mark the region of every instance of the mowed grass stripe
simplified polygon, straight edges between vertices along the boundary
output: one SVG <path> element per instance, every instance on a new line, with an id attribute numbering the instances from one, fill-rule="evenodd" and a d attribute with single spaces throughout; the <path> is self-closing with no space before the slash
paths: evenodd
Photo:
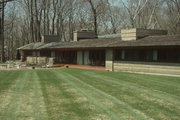
<path id="1" fill-rule="evenodd" d="M 179 96 L 180 88 L 180 78 L 176 77 L 170 77 L 138 74 L 122 72 L 109 72 L 85 70 L 71 69 L 54 69 L 22 71 L 0 71 L 0 119 L 5 120 L 20 119 L 33 120 L 31 119 L 46 120 L 99 120 L 97 119 L 106 120 L 123 120 L 131 119 L 135 120 L 156 119 L 163 120 L 165 119 L 180 120 L 180 94 Z"/>
<path id="2" fill-rule="evenodd" d="M 118 81 L 117 79 L 115 83 L 113 83 L 114 79 L 113 77 L 110 78 L 105 75 L 89 74 L 86 76 L 82 75 L 78 75 L 78 77 L 81 76 L 81 78 L 80 79 L 89 84 L 94 86 L 99 89 L 105 91 L 113 96 L 117 97 L 117 98 L 122 100 L 136 108 L 144 112 L 150 116 L 158 116 L 162 119 L 165 115 L 167 117 L 176 119 L 179 118 L 179 114 L 178 114 L 180 109 L 179 106 L 179 99 L 175 98 L 171 98 L 170 101 L 165 102 L 168 97 L 172 97 L 171 95 L 167 96 L 163 95 L 163 93 L 154 92 L 152 89 L 143 89 L 139 86 L 135 87 L 137 86 L 130 84 L 125 81 L 123 81 L 123 78 L 117 82 Z M 74 70 L 71 74 L 77 76 L 77 74 Z M 77 73 L 87 73 L 82 71 Z M 176 104 L 174 104 L 174 100 L 177 100 Z M 164 110 L 164 112 L 161 112 L 161 110 Z M 119 91 L 119 97 L 118 94 L 118 89 Z M 91 71 L 92 73 L 95 71 Z M 92 77 L 97 76 L 94 78 Z M 124 80 L 126 80 L 125 77 Z M 123 86 L 121 85 L 124 84 Z M 160 97 L 163 96 L 162 98 Z M 98 79 L 97 77 L 98 75 Z"/>
<path id="3" fill-rule="evenodd" d="M 122 119 L 122 117 L 121 116 L 117 117 L 118 115 L 113 113 L 112 109 L 105 109 L 105 107 L 102 102 L 104 102 L 99 100 L 102 100 L 106 99 L 107 95 L 105 96 L 104 94 L 100 94 L 100 92 L 96 90 L 92 89 L 93 88 L 92 86 L 88 86 L 83 83 L 82 85 L 79 81 L 79 79 L 75 78 L 69 74 L 66 73 L 61 71 L 62 74 L 57 76 L 59 77 L 57 78 L 60 78 L 66 82 L 70 85 L 83 96 L 88 99 L 89 104 L 94 107 L 93 109 L 94 113 L 97 113 L 93 115 L 91 115 L 91 117 L 97 119 L 101 119 L 98 117 L 102 117 L 106 119 L 111 119 L 109 118 L 116 120 L 118 117 L 118 119 Z M 124 111 L 122 110 L 118 111 L 120 112 Z M 57 72 L 56 76 L 58 74 Z M 112 101 L 107 101 L 110 102 Z M 86 106 L 89 107 L 91 106 Z M 87 117 L 86 119 L 88 119 Z M 103 99 L 102 98 L 103 96 Z"/>
<path id="4" fill-rule="evenodd" d="M 6 92 L 6 90 L 8 90 L 18 77 L 19 73 L 19 71 L 0 71 L 0 94 L 2 94 L 2 92 Z"/>
<path id="5" fill-rule="evenodd" d="M 179 77 L 172 77 L 156 75 L 148 75 L 138 74 L 130 73 L 132 74 L 126 73 L 121 73 L 119 74 L 123 74 L 127 76 L 129 78 L 125 80 L 127 80 L 133 82 L 134 82 L 134 78 L 136 80 L 139 85 L 146 87 L 151 87 L 151 89 L 156 90 L 162 91 L 163 92 L 170 93 L 172 95 L 176 95 L 180 97 L 180 94 L 179 96 L 178 91 L 180 91 L 180 82 Z M 116 78 L 118 78 L 119 77 L 117 73 L 116 75 L 113 76 Z M 172 89 L 167 89 L 167 88 L 171 88 Z"/>
<path id="6" fill-rule="evenodd" d="M 133 92 L 132 93 L 131 97 L 134 96 L 135 96 L 134 100 L 138 100 L 139 97 L 139 104 L 146 103 L 149 105 L 153 112 L 157 114 L 159 113 L 155 111 L 162 111 L 160 110 L 164 109 L 164 111 L 168 111 L 163 113 L 168 116 L 168 114 L 167 113 L 172 113 L 176 116 L 169 115 L 169 116 L 169 120 L 171 118 L 177 119 L 179 116 L 178 114 L 180 110 L 179 103 L 179 97 L 175 96 L 171 94 L 166 94 L 166 92 L 158 91 L 151 89 L 151 84 L 148 89 L 147 85 L 144 90 L 144 87 L 133 85 L 135 84 L 128 84 L 128 82 L 126 83 L 127 78 L 128 80 L 128 75 L 126 78 L 120 77 L 122 73 L 118 77 L 122 79 L 117 79 L 118 82 L 119 80 L 119 85 L 125 85 L 123 86 L 129 89 L 129 88 L 133 88 L 129 90 Z M 111 83 L 113 80 L 114 82 L 114 77 L 112 78 L 110 78 L 106 76 L 108 74 L 108 73 L 105 76 L 107 77 L 105 78 L 103 76 L 102 82 L 103 81 L 105 80 L 104 84 L 105 83 L 107 83 L 107 86 L 111 85 L 107 82 L 109 81 Z M 100 78 L 95 78 L 97 79 L 101 79 L 102 77 L 101 75 L 96 75 Z M 145 105 L 141 105 L 145 107 L 146 110 L 148 108 L 149 108 L 148 106 L 146 107 L 146 104 Z M 158 110 L 153 108 L 153 107 L 158 108 L 160 109 Z M 149 80 L 147 79 L 141 80 L 144 81 Z M 118 90 L 119 89 L 115 87 L 114 89 Z M 148 102 L 152 103 L 152 105 L 150 104 L 148 104 Z M 135 105 L 138 104 L 138 101 L 137 101 Z M 136 79 L 132 79 L 135 81 L 136 81 Z M 145 100 L 144 102 L 142 101 L 143 99 Z M 159 77 L 163 77 L 161 76 L 156 76 Z M 168 88 L 166 89 L 170 89 L 172 88 Z M 126 94 L 127 95 L 130 93 Z M 116 84 L 118 84 L 117 82 Z M 125 91 L 127 91 L 126 89 Z M 137 91 L 137 95 L 136 93 Z M 176 92 L 175 94 L 177 94 Z M 122 93 L 123 95 L 123 92 Z"/>
<path id="7" fill-rule="evenodd" d="M 94 77 L 101 78 L 103 76 L 112 81 L 125 82 L 131 84 L 133 86 L 141 87 L 146 89 L 150 89 L 150 90 L 162 92 L 173 96 L 180 97 L 180 95 L 178 94 L 180 91 L 180 83 L 177 82 L 180 78 L 176 77 L 168 77 L 160 76 L 146 75 L 130 73 L 118 72 L 116 74 L 111 72 L 106 72 L 106 74 L 103 72 L 98 72 L 100 73 L 93 76 Z M 91 76 L 91 74 L 95 74 L 91 71 L 87 72 L 84 72 L 85 75 Z M 168 80 L 171 81 L 175 80 L 174 81 L 172 86 L 172 81 L 171 84 L 165 84 Z M 160 79 L 161 81 L 161 82 L 159 81 Z M 114 77 L 111 77 L 112 76 Z"/>
<path id="8" fill-rule="evenodd" d="M 38 77 L 37 72 L 32 72 L 34 73 L 30 76 L 32 76 L 29 82 L 31 83 L 27 84 L 31 86 L 30 91 L 30 95 L 33 97 L 31 97 L 33 102 L 32 103 L 31 105 L 33 106 L 33 113 L 34 119 L 41 120 L 48 120 L 48 116 L 47 112 L 44 98 L 40 82 L 41 80 L 42 79 Z"/>
<path id="9" fill-rule="evenodd" d="M 172 77 L 168 76 L 156 75 L 140 74 L 135 73 L 121 72 L 117 72 L 113 73 L 109 73 L 106 75 L 111 74 L 113 74 L 114 77 L 119 77 L 119 75 L 120 73 L 123 78 L 123 76 L 125 77 L 132 78 L 136 78 L 138 83 L 139 81 L 141 84 L 145 84 L 146 85 L 145 83 L 152 84 L 156 83 L 154 84 L 161 83 L 163 85 L 165 85 L 179 87 L 180 81 L 179 82 L 179 77 Z M 143 79 L 147 79 L 149 80 L 144 82 L 142 81 L 140 81 Z M 134 83 L 134 80 L 132 79 L 128 79 L 128 81 L 133 81 Z M 153 79 L 149 79 L 150 77 Z M 178 84 L 173 84 L 176 83 Z"/>
<path id="10" fill-rule="evenodd" d="M 12 87 L 13 89 L 14 85 L 18 79 L 19 75 L 20 74 L 16 71 L 17 72 L 13 71 L 0 71 L 0 76 L 1 74 L 0 79 L 1 77 L 0 82 L 1 82 L 0 85 L 0 119 L 4 119 L 8 116 L 10 115 L 8 114 L 6 114 L 6 110 L 4 109 L 7 109 L 9 105 L 12 100 L 12 94 L 14 94 L 13 90 L 12 92 L 11 89 Z"/>
<path id="11" fill-rule="evenodd" d="M 86 83 L 82 81 L 82 79 L 77 77 L 72 75 L 73 73 L 74 75 L 73 71 L 71 74 L 68 74 L 68 72 L 62 72 L 61 70 L 61 73 L 59 77 L 63 77 L 63 80 L 67 81 L 70 84 L 79 92 L 86 96 L 90 101 L 91 102 L 97 106 L 101 112 L 101 114 L 105 113 L 107 113 L 103 115 L 107 117 L 109 117 L 114 120 L 125 119 L 150 119 L 150 117 L 145 115 L 144 113 L 138 110 L 133 108 L 127 104 L 118 99 L 117 99 L 109 94 L 104 92 L 104 91 L 98 89 L 93 86 Z M 79 77 L 81 76 L 80 70 L 79 72 Z M 87 77 L 84 79 L 88 79 Z M 111 104 L 110 106 L 108 105 Z"/>
<path id="12" fill-rule="evenodd" d="M 46 114 L 45 110 L 41 110 L 45 108 L 42 103 L 43 103 L 43 100 L 39 97 L 42 97 L 37 93 L 41 92 L 39 88 L 36 86 L 39 86 L 37 82 L 38 79 L 35 74 L 37 73 L 33 71 L 22 71 L 15 75 L 19 77 L 18 78 L 17 80 L 14 84 L 9 90 L 10 91 L 8 95 L 7 93 L 7 98 L 11 98 L 9 99 L 4 99 L 4 102 L 8 102 L 8 104 L 3 110 L 2 108 L 3 114 L 0 115 L 2 115 L 2 119 L 12 120 L 17 119 L 24 119 L 28 120 L 35 119 L 42 120 L 46 120 Z M 12 77 L 11 79 L 13 79 Z"/>
<path id="13" fill-rule="evenodd" d="M 180 92 L 180 89 L 176 88 L 175 88 L 172 86 L 164 86 L 156 84 L 156 87 L 154 88 L 155 85 L 154 84 L 150 84 L 145 86 L 140 84 L 140 79 L 143 82 L 147 81 L 152 78 L 150 77 L 150 75 L 148 79 L 143 79 L 143 76 L 142 76 L 139 78 L 129 78 L 129 76 L 125 77 L 121 77 L 121 80 L 120 77 L 121 75 L 119 77 L 115 76 L 117 77 L 110 77 L 106 74 L 102 75 L 99 74 L 93 75 L 93 72 L 91 71 L 87 72 L 85 72 L 84 71 L 83 76 L 89 76 L 93 78 L 91 79 L 101 79 L 103 81 L 107 81 L 105 82 L 109 84 L 108 82 L 121 85 L 127 87 L 128 85 L 128 87 L 137 91 L 139 91 L 145 93 L 149 95 L 154 95 L 151 97 L 156 97 L 161 99 L 163 95 L 167 100 L 169 100 L 174 102 L 178 104 L 179 104 L 179 100 L 180 98 L 178 93 Z M 171 92 L 170 94 L 169 92 L 157 89 L 154 89 L 157 87 L 163 87 L 167 89 L 173 90 L 172 94 Z M 167 94 L 168 96 L 172 96 L 169 99 L 166 98 Z M 135 81 L 133 82 L 134 81 L 129 81 L 129 79 L 133 79 Z M 124 73 L 119 73 L 119 74 L 123 74 Z M 149 94 L 151 93 L 153 92 L 153 94 Z M 161 94 L 161 96 L 158 95 Z M 156 81 L 158 80 L 157 78 Z M 173 99 L 171 98 L 172 97 L 173 97 Z M 103 79 L 102 77 L 103 75 Z M 137 82 L 138 80 L 139 82 Z M 168 102 L 170 101 L 166 101 Z M 149 92 L 150 91 L 152 92 Z"/>
<path id="14" fill-rule="evenodd" d="M 87 88 L 87 86 L 93 87 L 91 88 L 95 89 L 95 92 L 92 93 L 98 93 L 92 98 L 97 98 L 101 96 L 103 96 L 100 101 L 95 105 L 99 106 L 97 105 L 102 105 L 104 109 L 104 110 L 108 111 L 115 112 L 113 118 L 111 119 L 120 119 L 118 118 L 125 119 L 152 119 L 144 113 L 145 112 L 140 111 L 137 109 L 136 109 L 129 105 L 125 102 L 124 102 L 119 99 L 118 100 L 115 96 L 111 96 L 113 95 L 107 93 L 106 91 L 96 88 L 96 87 L 97 86 L 88 84 L 85 82 L 83 83 L 87 85 L 86 87 L 85 85 L 85 91 Z M 117 107 L 117 111 L 115 111 L 115 108 L 111 109 L 107 109 L 106 106 L 107 105 L 101 104 L 103 99 L 109 99 L 106 101 L 113 102 L 113 104 Z M 80 77 L 79 80 L 85 80 L 85 81 L 88 80 L 88 77 L 87 76 L 83 76 L 79 75 L 78 77 Z M 103 86 L 104 86 L 104 84 L 96 83 L 96 85 Z M 90 95 L 86 93 L 91 93 L 91 90 L 87 92 L 84 94 Z M 107 115 L 111 116 L 113 114 L 111 113 Z M 93 79 L 91 79 L 89 80 L 93 81 Z M 73 73 L 70 75 L 74 75 Z M 80 81 L 82 82 L 84 81 Z M 76 84 L 75 86 L 77 86 Z M 109 87 L 111 87 L 110 85 Z M 84 91 L 83 89 L 82 91 Z"/>
<path id="15" fill-rule="evenodd" d="M 89 104 L 84 96 L 83 95 L 82 97 L 80 93 L 79 95 L 75 88 L 73 87 L 66 82 L 64 82 L 64 78 L 58 76 L 64 76 L 62 72 L 60 70 L 57 78 L 57 73 L 54 72 L 56 71 L 50 70 L 46 70 L 44 71 L 37 71 L 39 76 L 40 78 L 41 76 L 41 84 L 45 101 L 49 118 L 49 119 L 54 120 L 60 120 L 58 119 L 67 120 L 76 120 L 80 119 L 85 120 L 89 118 L 87 117 L 93 116 L 94 112 L 93 114 L 94 111 L 85 107 L 89 105 Z"/>
<path id="16" fill-rule="evenodd" d="M 160 100 L 164 99 L 168 104 L 170 102 L 176 104 L 176 106 L 180 104 L 179 102 L 180 96 L 179 98 L 178 94 L 180 91 L 179 89 L 176 89 L 173 93 L 169 93 L 166 91 L 159 90 L 153 89 L 154 85 L 149 84 L 149 86 L 144 86 L 139 83 L 135 82 L 140 79 L 136 78 L 138 79 L 134 78 L 128 78 L 128 76 L 126 77 L 120 77 L 121 75 L 119 77 L 115 78 L 114 76 L 112 77 L 110 77 L 106 75 L 97 75 L 99 74 L 93 75 L 92 71 L 88 71 L 90 72 L 86 72 L 81 76 L 89 76 L 93 79 L 95 79 L 94 83 L 95 81 L 96 83 L 96 80 L 100 79 L 102 80 L 98 82 L 102 82 L 101 81 L 105 84 L 107 83 L 107 86 L 109 86 L 109 82 L 115 85 L 114 86 L 116 86 L 116 84 L 117 84 L 123 87 L 130 89 L 134 92 L 135 91 L 139 92 L 140 95 L 142 93 L 152 97 L 153 98 L 162 99 Z M 142 82 L 147 81 L 152 78 L 145 79 L 142 79 L 143 77 L 141 76 L 141 80 Z M 174 87 L 172 86 L 170 87 L 166 86 L 162 86 L 164 87 L 167 89 L 174 89 Z M 130 82 L 129 83 L 128 79 L 132 79 L 134 80 L 134 84 L 132 81 Z M 91 83 L 94 81 L 90 82 L 92 81 L 89 82 Z M 161 87 L 161 85 L 158 86 L 160 87 Z M 119 74 L 124 74 L 122 73 L 121 73 Z M 169 96 L 168 98 L 166 97 Z M 155 85 L 157 86 L 159 85 Z M 159 95 L 160 94 L 162 95 Z"/>

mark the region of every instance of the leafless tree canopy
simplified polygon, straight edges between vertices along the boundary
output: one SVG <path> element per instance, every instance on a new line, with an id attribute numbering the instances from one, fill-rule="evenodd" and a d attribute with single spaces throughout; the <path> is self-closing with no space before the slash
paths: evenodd
<path id="1" fill-rule="evenodd" d="M 90 29 L 94 30 L 98 34 L 109 34 L 120 33 L 120 30 L 124 28 L 129 28 L 136 27 L 140 28 L 157 29 L 165 29 L 169 31 L 169 34 L 180 34 L 180 0 L 13 0 L 5 5 L 4 30 L 4 44 L 2 47 L 2 38 L 1 41 L 1 45 L 0 54 L 2 54 L 2 48 L 4 49 L 5 55 L 6 60 L 12 59 L 12 60 L 16 58 L 16 49 L 21 46 L 29 43 L 36 42 L 40 42 L 42 35 L 58 35 L 62 41 L 69 41 L 73 39 L 73 31 L 83 29 Z M 4 0 L 0 0 L 1 2 Z"/>

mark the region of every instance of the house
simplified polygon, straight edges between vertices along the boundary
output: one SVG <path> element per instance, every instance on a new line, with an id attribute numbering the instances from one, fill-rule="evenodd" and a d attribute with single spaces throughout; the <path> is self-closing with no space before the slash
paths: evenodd
<path id="1" fill-rule="evenodd" d="M 107 70 L 114 71 L 122 71 L 145 72 L 153 73 L 172 74 L 176 74 L 180 75 L 180 35 L 167 35 L 167 30 L 153 30 L 147 29 L 136 28 L 130 29 L 121 30 L 121 35 L 96 36 L 93 31 L 86 30 L 78 31 L 74 31 L 74 40 L 70 42 L 59 42 L 58 36 L 43 36 L 42 42 L 34 43 L 29 44 L 19 48 L 23 61 L 30 59 L 35 59 L 35 63 L 39 63 L 37 59 L 43 58 L 45 63 L 46 59 L 53 59 L 55 63 L 60 64 L 70 64 L 89 65 L 104 66 Z"/>

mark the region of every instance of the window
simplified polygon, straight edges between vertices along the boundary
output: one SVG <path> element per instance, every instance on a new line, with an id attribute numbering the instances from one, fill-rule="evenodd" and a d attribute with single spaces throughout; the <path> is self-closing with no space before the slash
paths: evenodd
<path id="1" fill-rule="evenodd" d="M 121 60 L 122 52 L 121 51 L 123 50 L 114 50 L 114 60 L 119 61 L 117 60 Z"/>
<path id="2" fill-rule="evenodd" d="M 35 57 L 36 56 L 36 52 L 34 51 L 33 50 L 32 56 Z"/>

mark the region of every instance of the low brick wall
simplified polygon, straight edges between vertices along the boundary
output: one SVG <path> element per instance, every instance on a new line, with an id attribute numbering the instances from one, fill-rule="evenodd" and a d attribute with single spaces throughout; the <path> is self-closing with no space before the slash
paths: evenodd
<path id="1" fill-rule="evenodd" d="M 26 61 L 28 65 L 29 64 L 37 64 L 37 57 L 27 57 Z"/>
<path id="2" fill-rule="evenodd" d="M 54 64 L 54 58 L 48 58 L 48 63 L 53 64 Z"/>
<path id="3" fill-rule="evenodd" d="M 162 63 L 146 62 L 135 62 L 119 61 L 114 61 L 113 66 L 114 64 L 114 71 L 122 71 L 137 72 L 153 73 L 160 74 L 165 74 L 180 75 L 180 64 L 168 63 Z"/>
<path id="4" fill-rule="evenodd" d="M 54 62 L 54 58 L 42 57 L 27 57 L 27 62 L 26 60 L 27 64 L 32 64 L 43 65 L 49 63 L 53 64 Z"/>
<path id="5" fill-rule="evenodd" d="M 37 64 L 38 64 L 42 65 L 47 64 L 48 60 L 48 58 L 46 57 L 37 57 Z"/>

